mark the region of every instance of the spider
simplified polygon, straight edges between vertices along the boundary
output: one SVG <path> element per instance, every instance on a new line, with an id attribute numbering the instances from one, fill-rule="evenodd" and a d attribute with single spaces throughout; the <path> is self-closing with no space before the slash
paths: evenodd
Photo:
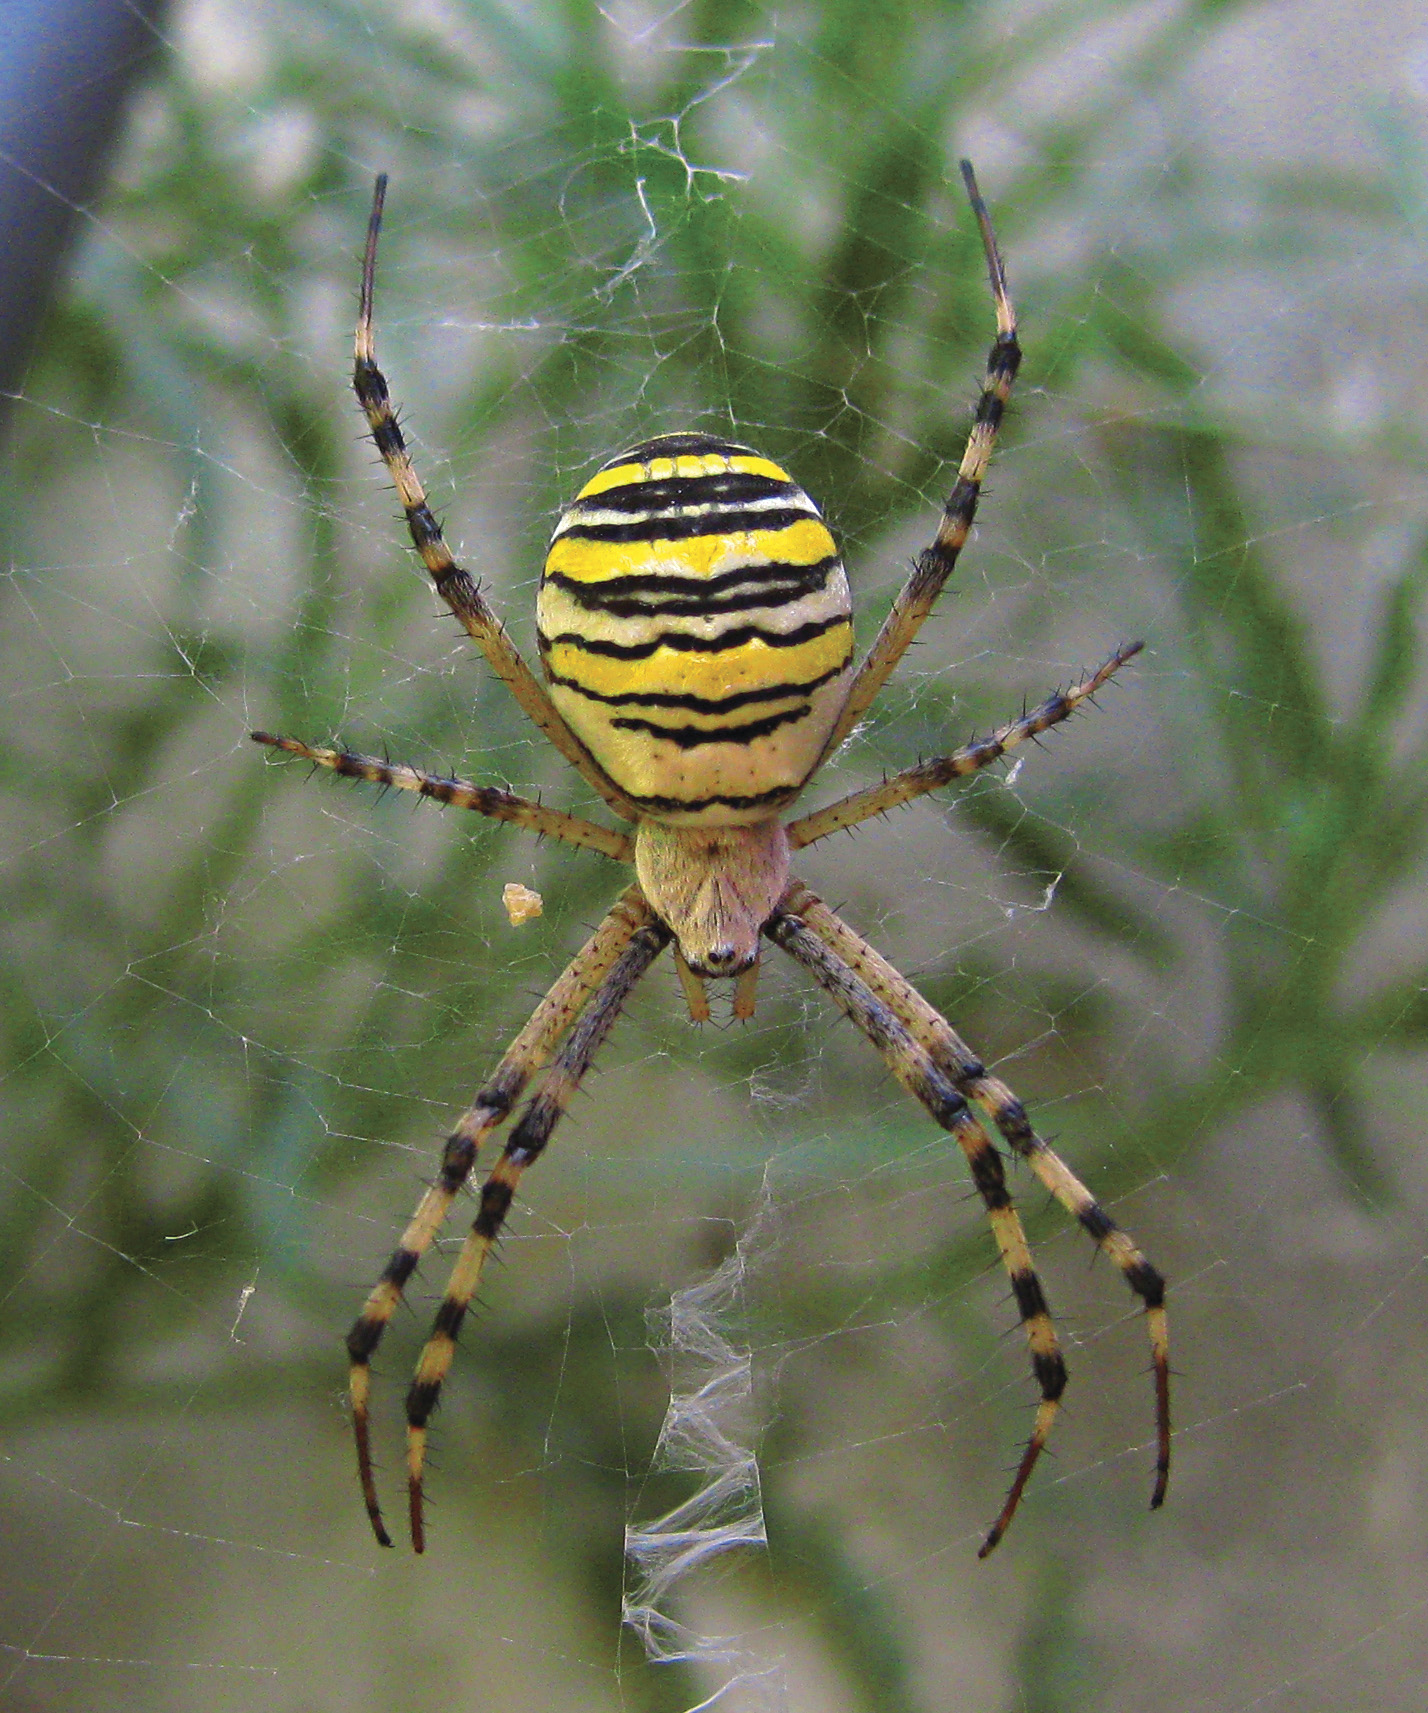
<path id="1" fill-rule="evenodd" d="M 378 1542 L 391 1546 L 377 1494 L 369 1427 L 370 1363 L 405 1289 L 474 1169 L 479 1152 L 542 1070 L 545 1074 L 480 1188 L 478 1211 L 452 1272 L 406 1399 L 409 1530 L 414 1551 L 424 1551 L 423 1470 L 429 1421 L 453 1360 L 456 1338 L 525 1169 L 540 1155 L 634 986 L 669 945 L 691 1021 L 708 1020 L 707 980 L 732 978 L 734 1016 L 752 1017 L 762 939 L 790 954 L 867 1038 L 900 1083 L 962 1147 L 1010 1282 L 1041 1394 L 1032 1429 L 1001 1508 L 979 1547 L 985 1558 L 1010 1524 L 1055 1419 L 1067 1376 L 1053 1323 L 987 1122 L 1118 1267 L 1144 1308 L 1153 1362 L 1157 1449 L 1152 1509 L 1165 1499 L 1170 1459 L 1168 1336 L 1162 1276 L 1032 1127 L 1022 1104 L 903 976 L 790 871 L 791 853 L 979 770 L 1070 716 L 1143 646 L 1123 645 L 1093 674 L 983 739 L 788 821 L 784 812 L 862 718 L 930 612 L 962 549 L 1021 357 L 1003 262 L 970 162 L 960 167 L 986 257 L 998 328 L 960 468 L 931 546 L 921 553 L 866 657 L 854 668 L 848 581 L 818 507 L 778 465 L 747 447 L 697 432 L 665 434 L 625 450 L 596 471 L 557 522 L 542 574 L 537 617 L 545 685 L 529 669 L 471 575 L 455 563 L 424 495 L 375 359 L 372 292 L 387 176 L 377 178 L 367 235 L 355 346 L 354 391 L 401 500 L 414 545 L 440 594 L 527 716 L 627 827 L 600 825 L 496 788 L 256 731 L 253 740 L 344 775 L 414 792 L 633 864 L 636 875 L 558 978 L 447 1138 L 439 1169 L 348 1335 L 351 1406 L 361 1492 Z"/>

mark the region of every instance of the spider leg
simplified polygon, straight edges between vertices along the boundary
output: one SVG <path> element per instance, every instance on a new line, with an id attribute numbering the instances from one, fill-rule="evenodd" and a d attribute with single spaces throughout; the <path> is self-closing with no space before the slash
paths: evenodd
<path id="1" fill-rule="evenodd" d="M 252 741 L 304 758 L 348 778 L 359 778 L 381 786 L 398 788 L 523 827 L 529 831 L 600 852 L 619 861 L 632 861 L 634 844 L 626 833 L 567 814 L 496 787 L 478 786 L 460 779 L 438 776 L 405 764 L 393 764 L 359 753 L 307 745 L 299 740 L 253 731 Z"/>
<path id="2" fill-rule="evenodd" d="M 379 1543 L 391 1546 L 377 1498 L 370 1446 L 369 1407 L 371 1360 L 417 1266 L 443 1225 L 451 1206 L 473 1169 L 481 1144 L 507 1116 L 529 1082 L 549 1058 L 561 1036 L 573 1025 L 637 933 L 653 922 L 654 918 L 637 886 L 627 889 L 549 990 L 447 1139 L 438 1176 L 427 1190 L 348 1335 L 349 1386 L 360 1483 L 368 1514 Z"/>
<path id="3" fill-rule="evenodd" d="M 577 740 L 514 645 L 499 618 L 481 594 L 475 579 L 454 561 L 428 502 L 391 404 L 386 380 L 376 362 L 373 328 L 373 304 L 376 252 L 387 182 L 383 173 L 376 181 L 365 252 L 359 313 L 356 331 L 353 385 L 377 448 L 397 489 L 414 545 L 437 590 L 481 650 L 493 671 L 508 687 L 522 711 L 616 812 L 629 821 L 636 819 L 636 809 Z"/>
<path id="4" fill-rule="evenodd" d="M 800 883 L 795 883 L 783 901 L 813 935 L 882 998 L 964 1097 L 972 1101 L 989 1117 L 1012 1150 L 1025 1159 L 1042 1184 L 1083 1227 L 1122 1274 L 1143 1305 L 1151 1350 L 1154 1379 L 1157 1453 L 1151 1509 L 1163 1504 L 1168 1485 L 1171 1447 L 1168 1332 L 1164 1278 L 1053 1150 L 1034 1132 L 1022 1103 L 1002 1080 L 988 1075 L 981 1061 L 946 1020 L 897 969 Z"/>
<path id="5" fill-rule="evenodd" d="M 987 739 L 966 746 L 947 756 L 928 760 L 790 823 L 786 828 L 791 848 L 802 848 L 843 829 L 847 829 L 988 766 L 1013 749 L 1068 718 L 1144 646 L 1137 642 L 1121 646 L 1092 676 L 1062 692 L 1052 695 L 1032 712 L 995 730 Z"/>
<path id="6" fill-rule="evenodd" d="M 983 386 L 955 483 L 933 542 L 923 551 L 851 684 L 847 698 L 823 752 L 830 755 L 853 730 L 920 629 L 952 571 L 972 526 L 981 487 L 1021 359 L 1015 314 L 1008 292 L 1004 267 L 984 201 L 979 192 L 971 164 L 965 160 L 960 163 L 965 186 L 982 237 L 996 313 L 997 333 L 989 353 Z"/>
<path id="7" fill-rule="evenodd" d="M 485 1262 L 500 1233 L 523 1171 L 540 1155 L 633 988 L 672 937 L 665 925 L 650 918 L 636 929 L 580 1015 L 537 1092 L 507 1140 L 501 1156 L 482 1186 L 478 1213 L 455 1264 L 407 1396 L 407 1457 L 410 1525 L 413 1548 L 418 1554 L 424 1550 L 423 1471 L 428 1423 L 453 1360 L 457 1335 L 482 1276 Z"/>
<path id="8" fill-rule="evenodd" d="M 1025 1328 L 1034 1374 L 1042 1393 L 1033 1427 L 1002 1507 L 984 1539 L 978 1556 L 990 1554 L 1010 1523 L 1052 1427 L 1066 1381 L 1066 1371 L 1054 1327 L 1020 1222 L 1007 1187 L 1001 1156 L 952 1079 L 879 991 L 815 933 L 802 916 L 814 898 L 800 883 L 793 885 L 763 931 L 810 973 L 881 1054 L 896 1078 L 961 1145 L 978 1189 Z"/>
<path id="9" fill-rule="evenodd" d="M 711 1014 L 706 985 L 706 978 L 696 973 L 689 965 L 676 945 L 674 953 L 674 960 L 678 978 L 690 1022 L 694 1024 L 710 1022 Z"/>
<path id="10" fill-rule="evenodd" d="M 748 1021 L 754 1017 L 756 1009 L 758 976 L 760 959 L 756 958 L 736 979 L 731 1013 L 736 1021 Z"/>

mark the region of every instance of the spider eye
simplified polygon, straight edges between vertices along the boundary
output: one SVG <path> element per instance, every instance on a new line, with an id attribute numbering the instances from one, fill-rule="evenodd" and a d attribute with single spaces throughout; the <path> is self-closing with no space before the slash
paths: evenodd
<path id="1" fill-rule="evenodd" d="M 698 963 L 690 965 L 699 973 L 713 977 L 725 977 L 735 975 L 748 966 L 752 959 L 747 953 L 730 944 L 721 944 L 707 948 Z"/>

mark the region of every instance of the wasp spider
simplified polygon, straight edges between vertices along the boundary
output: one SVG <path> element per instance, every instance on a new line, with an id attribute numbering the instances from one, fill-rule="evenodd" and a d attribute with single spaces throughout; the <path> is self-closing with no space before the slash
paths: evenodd
<path id="1" fill-rule="evenodd" d="M 634 864 L 635 878 L 554 984 L 449 1135 L 438 1170 L 347 1338 L 360 1488 L 378 1541 L 390 1545 L 376 1494 L 368 1420 L 371 1359 L 404 1291 L 474 1169 L 480 1150 L 540 1073 L 544 1076 L 479 1190 L 479 1205 L 407 1394 L 409 1526 L 415 1550 L 424 1548 L 423 1467 L 427 1432 L 463 1321 L 524 1171 L 541 1153 L 632 989 L 669 944 L 692 1020 L 708 1019 L 707 980 L 732 977 L 734 1015 L 751 1017 L 762 939 L 787 951 L 865 1035 L 898 1080 L 961 1145 L 1013 1289 L 1041 1396 L 1033 1427 L 1003 1505 L 979 1549 L 990 1553 L 1010 1522 L 1053 1423 L 1067 1376 L 1058 1340 L 987 1122 L 1108 1255 L 1144 1306 L 1154 1366 L 1157 1451 L 1152 1507 L 1163 1502 L 1169 1470 L 1168 1350 L 1163 1278 L 1034 1129 L 1021 1103 L 903 977 L 790 871 L 790 853 L 978 770 L 1067 718 L 1140 649 L 1124 645 L 1093 675 L 975 743 L 789 821 L 782 814 L 862 717 L 926 619 L 963 546 L 1021 355 L 1002 262 L 970 165 L 961 166 L 988 263 L 998 327 L 964 457 L 941 520 L 865 658 L 854 667 L 849 591 L 837 547 L 816 505 L 778 465 L 748 448 L 701 433 L 666 434 L 626 450 L 597 470 L 558 521 L 544 567 L 537 606 L 544 684 L 530 671 L 469 573 L 453 561 L 411 461 L 375 358 L 372 317 L 375 258 L 386 180 L 378 178 L 367 238 L 356 346 L 354 389 L 405 510 L 413 542 L 441 595 L 525 713 L 626 826 L 599 825 L 497 789 L 257 732 L 255 740 L 346 775 L 415 792 Z"/>

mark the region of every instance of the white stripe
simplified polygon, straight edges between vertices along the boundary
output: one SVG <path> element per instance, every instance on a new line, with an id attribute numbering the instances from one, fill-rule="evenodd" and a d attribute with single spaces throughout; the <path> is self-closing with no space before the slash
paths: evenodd
<path id="1" fill-rule="evenodd" d="M 562 515 L 552 537 L 553 541 L 573 525 L 643 524 L 665 519 L 678 519 L 726 512 L 737 514 L 794 509 L 821 520 L 821 514 L 812 500 L 801 490 L 792 494 L 731 503 L 727 501 L 681 505 L 637 512 L 596 509 L 588 503 L 573 507 Z"/>

